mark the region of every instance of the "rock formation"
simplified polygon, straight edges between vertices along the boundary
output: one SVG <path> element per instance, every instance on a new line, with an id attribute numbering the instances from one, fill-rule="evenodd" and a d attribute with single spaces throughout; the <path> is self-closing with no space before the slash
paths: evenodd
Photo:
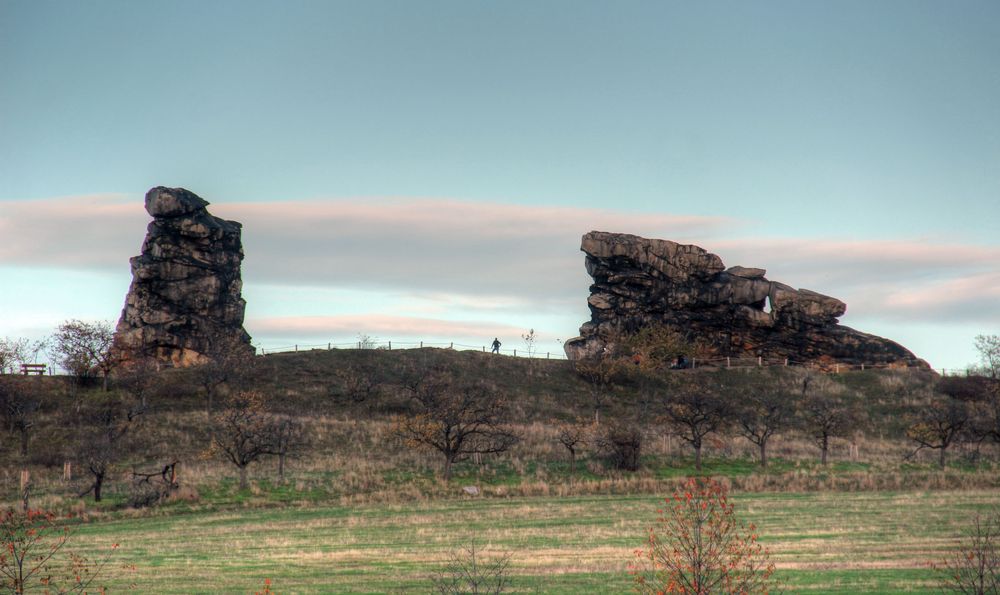
<path id="1" fill-rule="evenodd" d="M 206 211 L 207 201 L 184 189 L 155 187 L 145 195 L 145 209 L 152 217 L 140 255 L 130 259 L 133 278 L 116 331 L 118 343 L 126 354 L 148 355 L 175 366 L 185 366 L 202 363 L 222 353 L 244 350 L 251 354 L 250 337 L 243 328 L 245 302 L 241 297 L 242 284 L 240 270 L 243 255 L 240 223 L 214 217 Z"/>
<path id="2" fill-rule="evenodd" d="M 929 366 L 897 343 L 839 325 L 836 320 L 847 311 L 844 302 L 828 296 L 765 279 L 765 269 L 736 266 L 727 269 L 719 257 L 697 246 L 629 235 L 594 231 L 583 236 L 581 250 L 586 253 L 586 271 L 594 278 L 588 303 L 593 317 L 580 328 L 581 336 L 566 342 L 565 349 L 571 360 L 602 352 L 616 334 L 633 332 L 647 325 L 662 325 L 681 334 L 716 357 L 762 357 L 771 361 L 788 359 L 792 363 L 829 366 L 835 363 L 925 367 Z"/>

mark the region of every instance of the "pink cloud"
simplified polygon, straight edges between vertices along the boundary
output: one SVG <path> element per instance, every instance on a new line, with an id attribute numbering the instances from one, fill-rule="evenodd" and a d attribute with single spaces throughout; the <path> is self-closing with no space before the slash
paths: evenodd
<path id="1" fill-rule="evenodd" d="M 892 291 L 885 296 L 884 303 L 887 309 L 897 317 L 910 318 L 920 317 L 933 320 L 963 320 L 967 321 L 980 320 L 990 321 L 995 324 L 1000 324 L 1000 271 L 992 271 L 986 273 L 945 280 L 934 284 L 905 291 Z"/>
<path id="2" fill-rule="evenodd" d="M 579 250 L 580 235 L 593 229 L 624 232 L 697 244 L 720 255 L 726 264 L 765 267 L 772 280 L 833 295 L 848 303 L 849 316 L 922 319 L 959 315 L 995 321 L 1000 315 L 1000 300 L 995 299 L 1000 246 L 924 240 L 862 240 L 732 237 L 746 231 L 743 223 L 725 218 L 623 212 L 605 209 L 514 205 L 428 198 L 358 198 L 347 200 L 325 200 L 217 203 L 209 207 L 214 214 L 244 223 L 244 284 L 311 286 L 410 293 L 421 298 L 427 314 L 444 316 L 452 310 L 470 311 L 468 304 L 490 304 L 502 310 L 529 303 L 533 311 L 558 311 L 584 303 L 589 282 Z M 26 201 L 5 201 L 0 212 L 0 264 L 39 267 L 96 268 L 128 273 L 128 258 L 138 253 L 149 219 L 138 196 L 95 195 Z"/>
<path id="3" fill-rule="evenodd" d="M 360 333 L 390 340 L 394 338 L 409 339 L 452 337 L 456 340 L 474 338 L 481 340 L 488 336 L 519 336 L 525 329 L 483 321 L 463 321 L 379 314 L 361 314 L 355 315 L 288 317 L 265 317 L 248 320 L 246 325 L 249 331 L 266 336 L 284 336 L 314 338 L 354 336 Z"/>
<path id="4" fill-rule="evenodd" d="M 0 234 L 4 238 L 0 248 L 0 264 L 11 264 L 27 266 L 106 267 L 128 268 L 128 257 L 138 254 L 149 218 L 144 210 L 142 201 L 117 194 L 105 194 L 55 198 L 38 200 L 4 201 L 0 213 Z"/>

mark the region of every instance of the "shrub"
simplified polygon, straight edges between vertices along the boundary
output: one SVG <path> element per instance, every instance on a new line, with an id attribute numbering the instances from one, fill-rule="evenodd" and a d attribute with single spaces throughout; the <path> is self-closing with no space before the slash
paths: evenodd
<path id="1" fill-rule="evenodd" d="M 755 525 L 745 526 L 736 518 L 733 505 L 728 501 L 726 488 L 716 480 L 691 478 L 665 502 L 666 507 L 660 510 L 656 525 L 649 529 L 646 547 L 635 551 L 637 560 L 629 566 L 637 591 L 641 593 L 679 593 L 695 595 L 706 595 L 712 593 L 768 593 L 776 590 L 773 578 L 775 568 L 769 559 L 769 552 L 759 544 Z"/>
<path id="2" fill-rule="evenodd" d="M 72 535 L 70 526 L 59 522 L 53 513 L 41 510 L 29 510 L 23 513 L 8 510 L 0 514 L 0 591 L 20 594 L 37 589 L 47 593 L 86 593 L 105 567 L 110 558 L 110 551 L 103 559 L 95 561 L 64 548 Z M 104 593 L 103 586 L 97 590 Z"/>
<path id="3" fill-rule="evenodd" d="M 501 594 L 511 587 L 508 573 L 511 555 L 508 551 L 495 557 L 485 558 L 482 550 L 474 542 L 461 551 L 452 553 L 451 557 L 445 568 L 432 579 L 435 591 L 443 595 L 474 593 L 479 594 Z"/>
<path id="4" fill-rule="evenodd" d="M 995 594 L 1000 592 L 1000 516 L 995 512 L 985 518 L 977 516 L 962 547 L 937 568 L 941 575 L 941 587 L 946 592 L 974 595 Z"/>
<path id="5" fill-rule="evenodd" d="M 601 426 L 594 426 L 595 435 L 593 441 L 598 450 L 616 470 L 635 471 L 639 470 L 642 442 L 642 432 L 638 424 L 620 421 L 614 421 Z"/>

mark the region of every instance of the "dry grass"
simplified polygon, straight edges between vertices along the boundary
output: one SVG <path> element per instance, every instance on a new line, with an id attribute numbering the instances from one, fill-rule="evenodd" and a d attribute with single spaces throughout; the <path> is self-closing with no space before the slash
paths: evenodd
<path id="1" fill-rule="evenodd" d="M 121 557 L 138 563 L 137 586 L 146 592 L 181 593 L 196 591 L 247 592 L 270 577 L 279 592 L 426 592 L 429 578 L 453 550 L 473 540 L 492 550 L 513 552 L 512 571 L 518 588 L 550 593 L 592 592 L 629 593 L 625 566 L 655 516 L 656 498 L 648 496 L 598 496 L 559 498 L 468 499 L 397 504 L 195 513 L 143 519 L 113 518 L 80 527 L 80 537 L 96 547 L 113 540 L 122 543 Z M 756 524 L 791 591 L 834 592 L 839 588 L 880 592 L 934 592 L 934 577 L 927 564 L 945 556 L 973 514 L 998 503 L 1000 491 L 983 490 L 957 492 L 764 494 L 736 493 L 735 502 L 741 517 Z"/>

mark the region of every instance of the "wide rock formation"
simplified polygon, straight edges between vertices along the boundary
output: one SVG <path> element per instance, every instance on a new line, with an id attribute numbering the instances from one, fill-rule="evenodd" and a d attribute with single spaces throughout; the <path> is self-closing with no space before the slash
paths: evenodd
<path id="1" fill-rule="evenodd" d="M 583 236 L 581 250 L 586 253 L 586 271 L 594 278 L 588 303 L 593 317 L 580 328 L 581 336 L 565 342 L 566 354 L 573 360 L 602 352 L 616 336 L 652 325 L 662 325 L 679 333 L 715 357 L 761 357 L 771 361 L 828 366 L 837 364 L 929 367 L 925 362 L 897 343 L 839 325 L 837 319 L 847 311 L 843 301 L 818 293 L 767 280 L 764 268 L 726 267 L 718 256 L 696 246 L 630 235 L 594 231 Z"/>
<path id="2" fill-rule="evenodd" d="M 245 302 L 241 296 L 242 285 L 240 267 L 244 256 L 241 243 L 241 224 L 211 216 L 206 209 L 208 202 L 185 189 L 156 187 L 145 195 L 145 209 L 155 219 L 149 224 L 140 255 L 130 259 L 133 278 L 116 331 L 119 347 L 130 357 L 151 356 L 177 367 L 201 363 L 223 354 L 244 351 L 251 354 L 250 337 L 243 328 Z"/>

